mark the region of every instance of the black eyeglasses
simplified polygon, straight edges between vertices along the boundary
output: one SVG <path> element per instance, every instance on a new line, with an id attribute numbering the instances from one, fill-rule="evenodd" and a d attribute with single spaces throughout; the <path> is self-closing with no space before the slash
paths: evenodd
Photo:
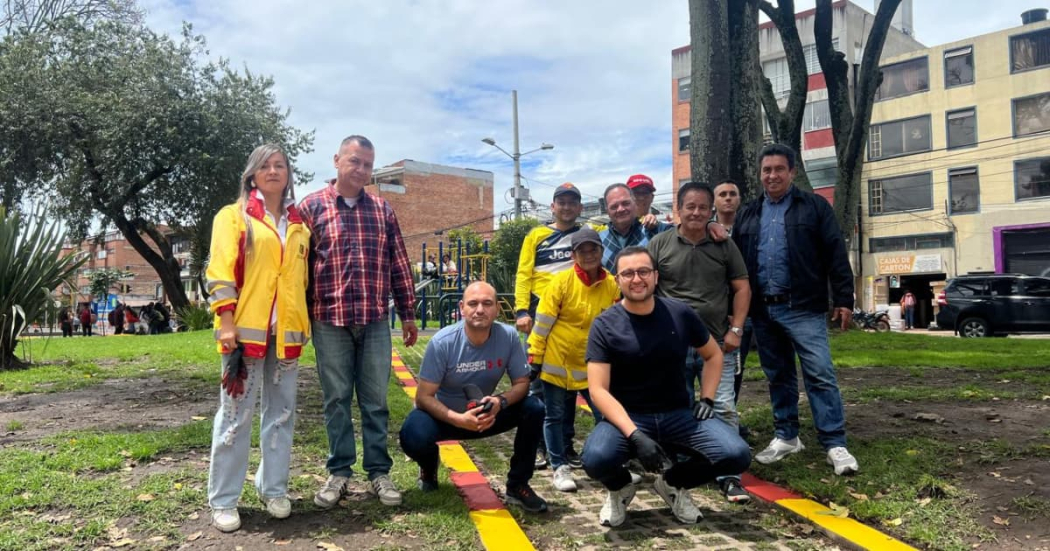
<path id="1" fill-rule="evenodd" d="M 642 268 L 635 270 L 628 270 L 622 271 L 618 273 L 618 277 L 621 277 L 626 280 L 632 280 L 636 275 L 643 279 L 646 279 L 652 275 L 655 270 L 648 268 Z"/>

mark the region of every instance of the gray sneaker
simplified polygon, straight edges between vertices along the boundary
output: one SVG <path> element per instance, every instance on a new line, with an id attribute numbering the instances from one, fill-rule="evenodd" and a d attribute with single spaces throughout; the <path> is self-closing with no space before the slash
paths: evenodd
<path id="1" fill-rule="evenodd" d="M 629 484 L 616 491 L 606 490 L 606 498 L 599 514 L 599 518 L 600 524 L 604 526 L 615 527 L 620 525 L 625 521 L 627 508 L 635 496 L 636 488 L 635 484 Z"/>
<path id="2" fill-rule="evenodd" d="M 401 505 L 402 501 L 402 496 L 388 475 L 384 474 L 378 476 L 372 480 L 368 489 L 369 493 L 378 497 L 380 502 L 384 505 L 389 506 L 394 506 Z"/>
<path id="3" fill-rule="evenodd" d="M 320 490 L 315 494 L 314 503 L 318 506 L 324 509 L 328 509 L 336 505 L 342 497 L 346 490 L 346 486 L 348 481 L 348 477 L 334 475 L 330 475 Z"/>
<path id="4" fill-rule="evenodd" d="M 652 489 L 669 505 L 674 516 L 681 522 L 687 524 L 692 524 L 697 522 L 703 518 L 701 513 L 692 500 L 688 490 L 681 488 L 676 488 L 668 484 L 662 474 L 657 476 Z"/>
<path id="5" fill-rule="evenodd" d="M 755 461 L 764 464 L 771 464 L 779 461 L 791 454 L 797 453 L 803 450 L 804 446 L 798 437 L 788 440 L 775 437 L 765 449 L 754 456 Z"/>
<path id="6" fill-rule="evenodd" d="M 553 474 L 553 482 L 556 489 L 563 492 L 575 492 L 577 489 L 577 485 L 572 475 L 572 467 L 567 464 L 557 468 Z"/>

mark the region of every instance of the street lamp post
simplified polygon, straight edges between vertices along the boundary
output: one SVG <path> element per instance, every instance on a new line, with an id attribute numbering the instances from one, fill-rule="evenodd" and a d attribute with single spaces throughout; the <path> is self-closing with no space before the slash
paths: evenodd
<path id="1" fill-rule="evenodd" d="M 515 219 L 520 219 L 522 214 L 522 194 L 520 160 L 521 156 L 541 150 L 550 150 L 554 148 L 553 144 L 543 143 L 539 148 L 521 153 L 519 147 L 518 115 L 517 102 L 517 90 L 512 90 L 513 119 L 512 117 L 514 140 L 513 153 L 508 152 L 498 145 L 496 143 L 494 139 L 489 137 L 482 139 L 482 142 L 494 147 L 510 157 L 514 163 L 514 193 Z"/>

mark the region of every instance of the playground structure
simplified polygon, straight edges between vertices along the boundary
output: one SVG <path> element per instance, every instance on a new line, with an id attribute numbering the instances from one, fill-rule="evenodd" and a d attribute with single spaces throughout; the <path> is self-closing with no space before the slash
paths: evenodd
<path id="1" fill-rule="evenodd" d="M 416 297 L 415 312 L 419 329 L 426 329 L 428 323 L 436 322 L 440 328 L 458 321 L 459 311 L 458 302 L 462 298 L 464 289 L 473 281 L 488 281 L 488 263 L 491 257 L 488 240 L 484 241 L 480 251 L 471 250 L 471 244 L 458 240 L 454 243 L 438 242 L 437 255 L 434 262 L 429 262 L 427 244 L 423 243 L 421 262 L 413 270 L 416 278 L 415 293 Z M 499 303 L 501 321 L 510 321 L 514 320 L 513 293 L 501 293 L 497 288 L 497 299 Z M 445 254 L 449 255 L 451 263 L 455 266 L 455 271 L 446 270 L 443 260 Z M 391 314 L 392 326 L 395 316 Z"/>

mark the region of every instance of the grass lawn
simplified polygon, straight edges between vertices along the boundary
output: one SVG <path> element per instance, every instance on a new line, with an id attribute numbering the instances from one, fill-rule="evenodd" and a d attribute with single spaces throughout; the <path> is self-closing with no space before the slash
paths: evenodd
<path id="1" fill-rule="evenodd" d="M 168 548 L 184 543 L 186 520 L 206 515 L 207 457 L 210 444 L 211 417 L 188 418 L 174 427 L 123 427 L 64 431 L 25 441 L 16 437 L 34 420 L 9 421 L 3 429 L 16 438 L 0 449 L 0 549 L 90 548 L 121 543 L 131 549 Z M 775 467 L 752 465 L 756 475 L 782 483 L 814 499 L 848 508 L 849 514 L 904 539 L 936 549 L 965 549 L 973 540 L 991 537 L 977 521 L 973 496 L 949 476 L 952 468 L 943 460 L 956 451 L 954 443 L 927 437 L 851 438 L 851 451 L 863 459 L 861 474 L 840 479 L 829 472 L 816 445 Z M 998 398 L 1050 396 L 1050 369 L 1033 369 L 1050 365 L 1050 348 L 1045 341 L 1017 339 L 966 339 L 852 332 L 832 337 L 833 356 L 842 376 L 874 367 L 895 375 L 878 389 L 859 391 L 843 385 L 846 400 L 875 404 L 962 400 L 984 403 Z M 213 395 L 220 375 L 210 331 L 169 335 L 27 340 L 26 350 L 37 367 L 0 373 L 0 395 L 67 392 L 119 380 L 157 380 L 205 398 Z M 416 465 L 405 461 L 394 436 L 390 442 L 396 483 L 405 491 L 405 505 L 394 514 L 371 500 L 350 505 L 357 518 L 392 538 L 406 537 L 434 548 L 473 549 L 481 546 L 464 506 L 441 470 L 442 489 L 429 495 L 415 491 Z M 327 447 L 315 374 L 300 391 L 291 490 L 303 499 L 294 503 L 295 513 L 323 514 L 312 505 L 312 495 L 323 476 Z M 568 549 L 578 547 L 569 525 L 522 515 L 512 509 L 529 535 Z M 1050 430 L 1044 430 L 1041 441 L 1024 448 L 993 440 L 972 451 L 991 462 L 1002 457 L 1050 457 Z M 504 474 L 508 467 L 505 451 L 481 440 L 468 446 L 484 472 Z M 390 386 L 391 434 L 395 434 L 413 405 L 392 377 Z M 753 426 L 769 425 L 769 403 L 742 407 L 744 423 Z M 1050 501 L 1035 496 L 1018 499 L 1017 508 L 1036 517 L 1050 515 Z M 405 362 L 416 371 L 427 340 L 410 349 L 401 348 L 399 331 L 393 339 Z M 960 373 L 959 385 L 923 386 L 922 377 Z M 261 507 L 249 481 L 241 505 L 257 510 Z M 994 384 L 1005 377 L 1020 382 L 1009 395 Z M 322 530 L 300 536 L 325 543 L 335 534 Z M 310 347 L 303 360 L 303 380 L 316 362 Z M 577 423 L 580 441 L 590 429 L 588 418 Z M 748 381 L 762 381 L 760 369 L 747 370 Z M 961 374 L 991 373 L 977 383 Z M 803 433 L 813 441 L 805 407 Z M 257 467 L 258 451 L 253 451 L 249 473 Z M 757 365 L 757 354 L 751 354 L 748 365 Z M 911 377 L 921 384 L 898 384 Z"/>

